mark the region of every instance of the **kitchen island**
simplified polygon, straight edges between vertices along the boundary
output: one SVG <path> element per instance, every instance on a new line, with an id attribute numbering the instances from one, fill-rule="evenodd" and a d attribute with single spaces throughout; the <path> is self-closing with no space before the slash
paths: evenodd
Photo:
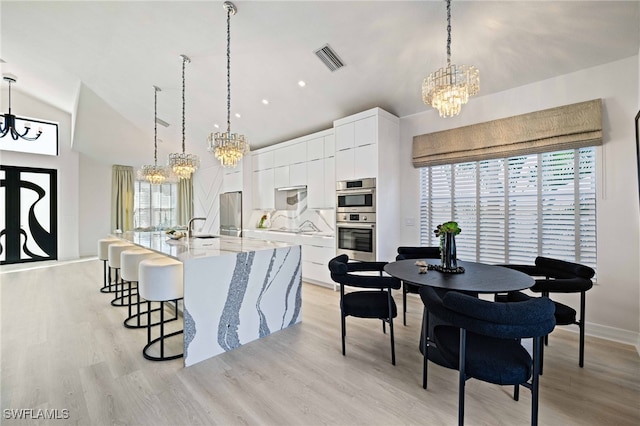
<path id="1" fill-rule="evenodd" d="M 158 252 L 183 262 L 184 284 L 184 365 L 189 366 L 301 322 L 301 300 L 301 249 L 299 245 L 227 236 L 213 236 L 175 240 L 168 239 L 164 232 L 128 232 L 116 236 L 136 245 Z"/>

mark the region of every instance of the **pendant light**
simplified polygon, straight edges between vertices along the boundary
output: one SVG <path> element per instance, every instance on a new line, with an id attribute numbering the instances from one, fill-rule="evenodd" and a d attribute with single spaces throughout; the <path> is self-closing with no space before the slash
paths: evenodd
<path id="1" fill-rule="evenodd" d="M 199 159 L 197 155 L 185 153 L 185 73 L 186 64 L 190 62 L 190 58 L 183 54 L 179 56 L 182 60 L 182 153 L 173 153 L 169 155 L 169 165 L 177 176 L 182 179 L 188 179 L 199 166 Z"/>
<path id="2" fill-rule="evenodd" d="M 230 114 L 231 94 L 230 71 L 230 16 L 237 14 L 237 7 L 232 3 L 227 1 L 222 5 L 227 12 L 227 110 L 227 128 L 226 132 L 221 132 L 211 133 L 208 138 L 208 151 L 213 152 L 215 156 L 221 163 L 222 167 L 235 167 L 244 154 L 249 152 L 249 145 L 244 135 L 235 133 L 231 133 Z"/>
<path id="3" fill-rule="evenodd" d="M 157 93 L 162 90 L 158 86 L 153 86 L 154 90 L 154 165 L 143 165 L 141 171 L 142 178 L 148 181 L 152 184 L 163 184 L 169 175 L 169 170 L 163 166 L 158 166 L 157 161 Z"/>
<path id="4" fill-rule="evenodd" d="M 457 65 L 451 63 L 451 0 L 446 0 L 447 6 L 447 68 L 441 68 L 434 72 L 424 79 L 422 87 L 422 94 L 424 103 L 433 107 L 439 111 L 440 117 L 449 117 L 457 115 L 460 113 L 462 105 L 467 103 L 470 96 L 475 96 L 479 91 L 479 71 L 475 66 Z"/>
<path id="5" fill-rule="evenodd" d="M 2 114 L 3 124 L 0 124 L 0 138 L 8 136 L 17 141 L 20 138 L 29 141 L 34 141 L 40 137 L 43 131 L 40 127 L 34 137 L 27 136 L 31 127 L 31 123 L 25 121 L 24 128 L 24 132 L 20 133 L 16 130 L 15 124 L 16 116 L 11 113 L 11 84 L 16 83 L 18 78 L 10 74 L 3 75 L 3 80 L 7 82 L 9 86 L 8 93 L 8 113 Z"/>

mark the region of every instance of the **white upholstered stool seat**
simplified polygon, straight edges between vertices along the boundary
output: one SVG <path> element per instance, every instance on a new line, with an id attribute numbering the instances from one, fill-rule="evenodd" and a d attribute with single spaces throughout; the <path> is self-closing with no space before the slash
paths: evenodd
<path id="1" fill-rule="evenodd" d="M 141 302 L 137 290 L 139 265 L 142 260 L 166 256 L 137 246 L 121 252 L 121 259 L 120 263 L 121 269 L 121 277 L 124 281 L 128 289 L 128 300 L 124 301 L 128 308 L 128 316 L 123 323 L 126 328 L 144 328 L 148 325 L 141 323 L 141 318 L 146 320 L 146 311 L 141 312 L 140 307 Z M 131 312 L 134 305 L 137 309 L 137 313 Z M 135 296 L 135 302 L 132 297 L 132 296 Z M 159 308 L 152 311 L 159 311 Z M 151 325 L 156 325 L 160 322 L 153 324 Z M 133 285 L 135 282 L 135 288 Z"/>
<path id="2" fill-rule="evenodd" d="M 183 330 L 176 331 L 165 335 L 164 330 L 165 321 L 164 316 L 164 306 L 166 302 L 175 301 L 175 319 L 177 319 L 178 311 L 178 300 L 183 298 L 183 263 L 168 257 L 143 259 L 139 264 L 138 279 L 139 277 L 138 289 L 139 295 L 148 301 L 147 336 L 147 344 L 143 349 L 143 355 L 147 360 L 160 361 L 175 359 L 182 357 L 183 353 L 165 356 L 165 339 L 182 334 Z M 160 317 L 160 336 L 152 341 L 151 334 L 152 329 L 151 310 L 151 301 L 161 302 Z M 159 356 L 150 354 L 150 350 L 159 341 Z"/>
<path id="3" fill-rule="evenodd" d="M 110 244 L 120 242 L 121 240 L 111 237 L 98 240 L 98 259 L 103 262 L 103 285 L 100 291 L 104 293 L 115 292 L 115 286 L 111 282 L 111 269 L 108 265 L 108 248 Z"/>
<path id="4" fill-rule="evenodd" d="M 119 242 L 111 243 L 108 248 L 108 265 L 115 270 L 115 297 L 111 302 L 111 306 L 126 306 L 123 301 L 124 296 L 124 284 L 119 274 L 121 267 L 121 253 L 126 250 L 136 247 L 132 244 L 122 241 Z M 118 286 L 120 286 L 120 290 L 118 292 Z"/>

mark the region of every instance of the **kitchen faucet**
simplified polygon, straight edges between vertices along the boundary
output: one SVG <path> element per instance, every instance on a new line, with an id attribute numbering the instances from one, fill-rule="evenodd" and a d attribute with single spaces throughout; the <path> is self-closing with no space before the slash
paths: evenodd
<path id="1" fill-rule="evenodd" d="M 197 220 L 201 220 L 206 221 L 206 218 L 204 217 L 194 217 L 189 220 L 187 230 L 187 238 L 191 238 L 192 236 L 192 228 L 193 222 Z"/>

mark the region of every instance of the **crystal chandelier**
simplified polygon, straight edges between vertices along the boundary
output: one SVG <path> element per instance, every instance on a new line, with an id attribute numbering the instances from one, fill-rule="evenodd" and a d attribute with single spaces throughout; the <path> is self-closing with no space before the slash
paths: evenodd
<path id="1" fill-rule="evenodd" d="M 169 165 L 177 176 L 182 179 L 186 179 L 190 178 L 192 174 L 199 166 L 199 159 L 197 155 L 185 153 L 185 65 L 191 61 L 186 55 L 180 55 L 182 62 L 182 153 L 171 153 L 169 156 Z"/>
<path id="2" fill-rule="evenodd" d="M 215 156 L 221 163 L 223 167 L 235 167 L 244 154 L 249 152 L 249 145 L 243 134 L 231 133 L 230 116 L 231 93 L 230 72 L 230 17 L 236 13 L 237 9 L 233 3 L 229 2 L 225 2 L 223 6 L 227 12 L 227 110 L 227 128 L 226 132 L 221 132 L 211 133 L 208 137 L 208 151 L 213 152 Z"/>
<path id="3" fill-rule="evenodd" d="M 166 180 L 169 175 L 169 172 L 165 166 L 158 166 L 157 161 L 157 93 L 162 90 L 158 86 L 154 86 L 154 165 L 146 165 L 142 166 L 141 173 L 142 178 L 148 181 L 152 184 L 162 184 Z"/>
<path id="4" fill-rule="evenodd" d="M 457 115 L 460 113 L 462 105 L 467 103 L 470 96 L 476 95 L 479 91 L 479 71 L 475 66 L 459 65 L 451 64 L 451 15 L 450 6 L 451 0 L 447 0 L 447 68 L 441 68 L 434 72 L 424 79 L 422 87 L 422 94 L 424 103 L 438 109 L 440 117 L 449 117 Z"/>
<path id="5" fill-rule="evenodd" d="M 0 139 L 8 135 L 14 140 L 18 140 L 20 138 L 29 141 L 34 141 L 39 138 L 42 133 L 42 128 L 39 128 L 37 134 L 31 138 L 27 136 L 31 127 L 31 123 L 26 122 L 24 126 L 25 129 L 23 133 L 18 132 L 15 127 L 15 122 L 16 116 L 11 113 L 11 84 L 16 82 L 17 80 L 15 76 L 8 74 L 3 75 L 3 80 L 8 82 L 9 86 L 8 95 L 8 113 L 2 115 L 4 123 L 0 125 Z"/>

